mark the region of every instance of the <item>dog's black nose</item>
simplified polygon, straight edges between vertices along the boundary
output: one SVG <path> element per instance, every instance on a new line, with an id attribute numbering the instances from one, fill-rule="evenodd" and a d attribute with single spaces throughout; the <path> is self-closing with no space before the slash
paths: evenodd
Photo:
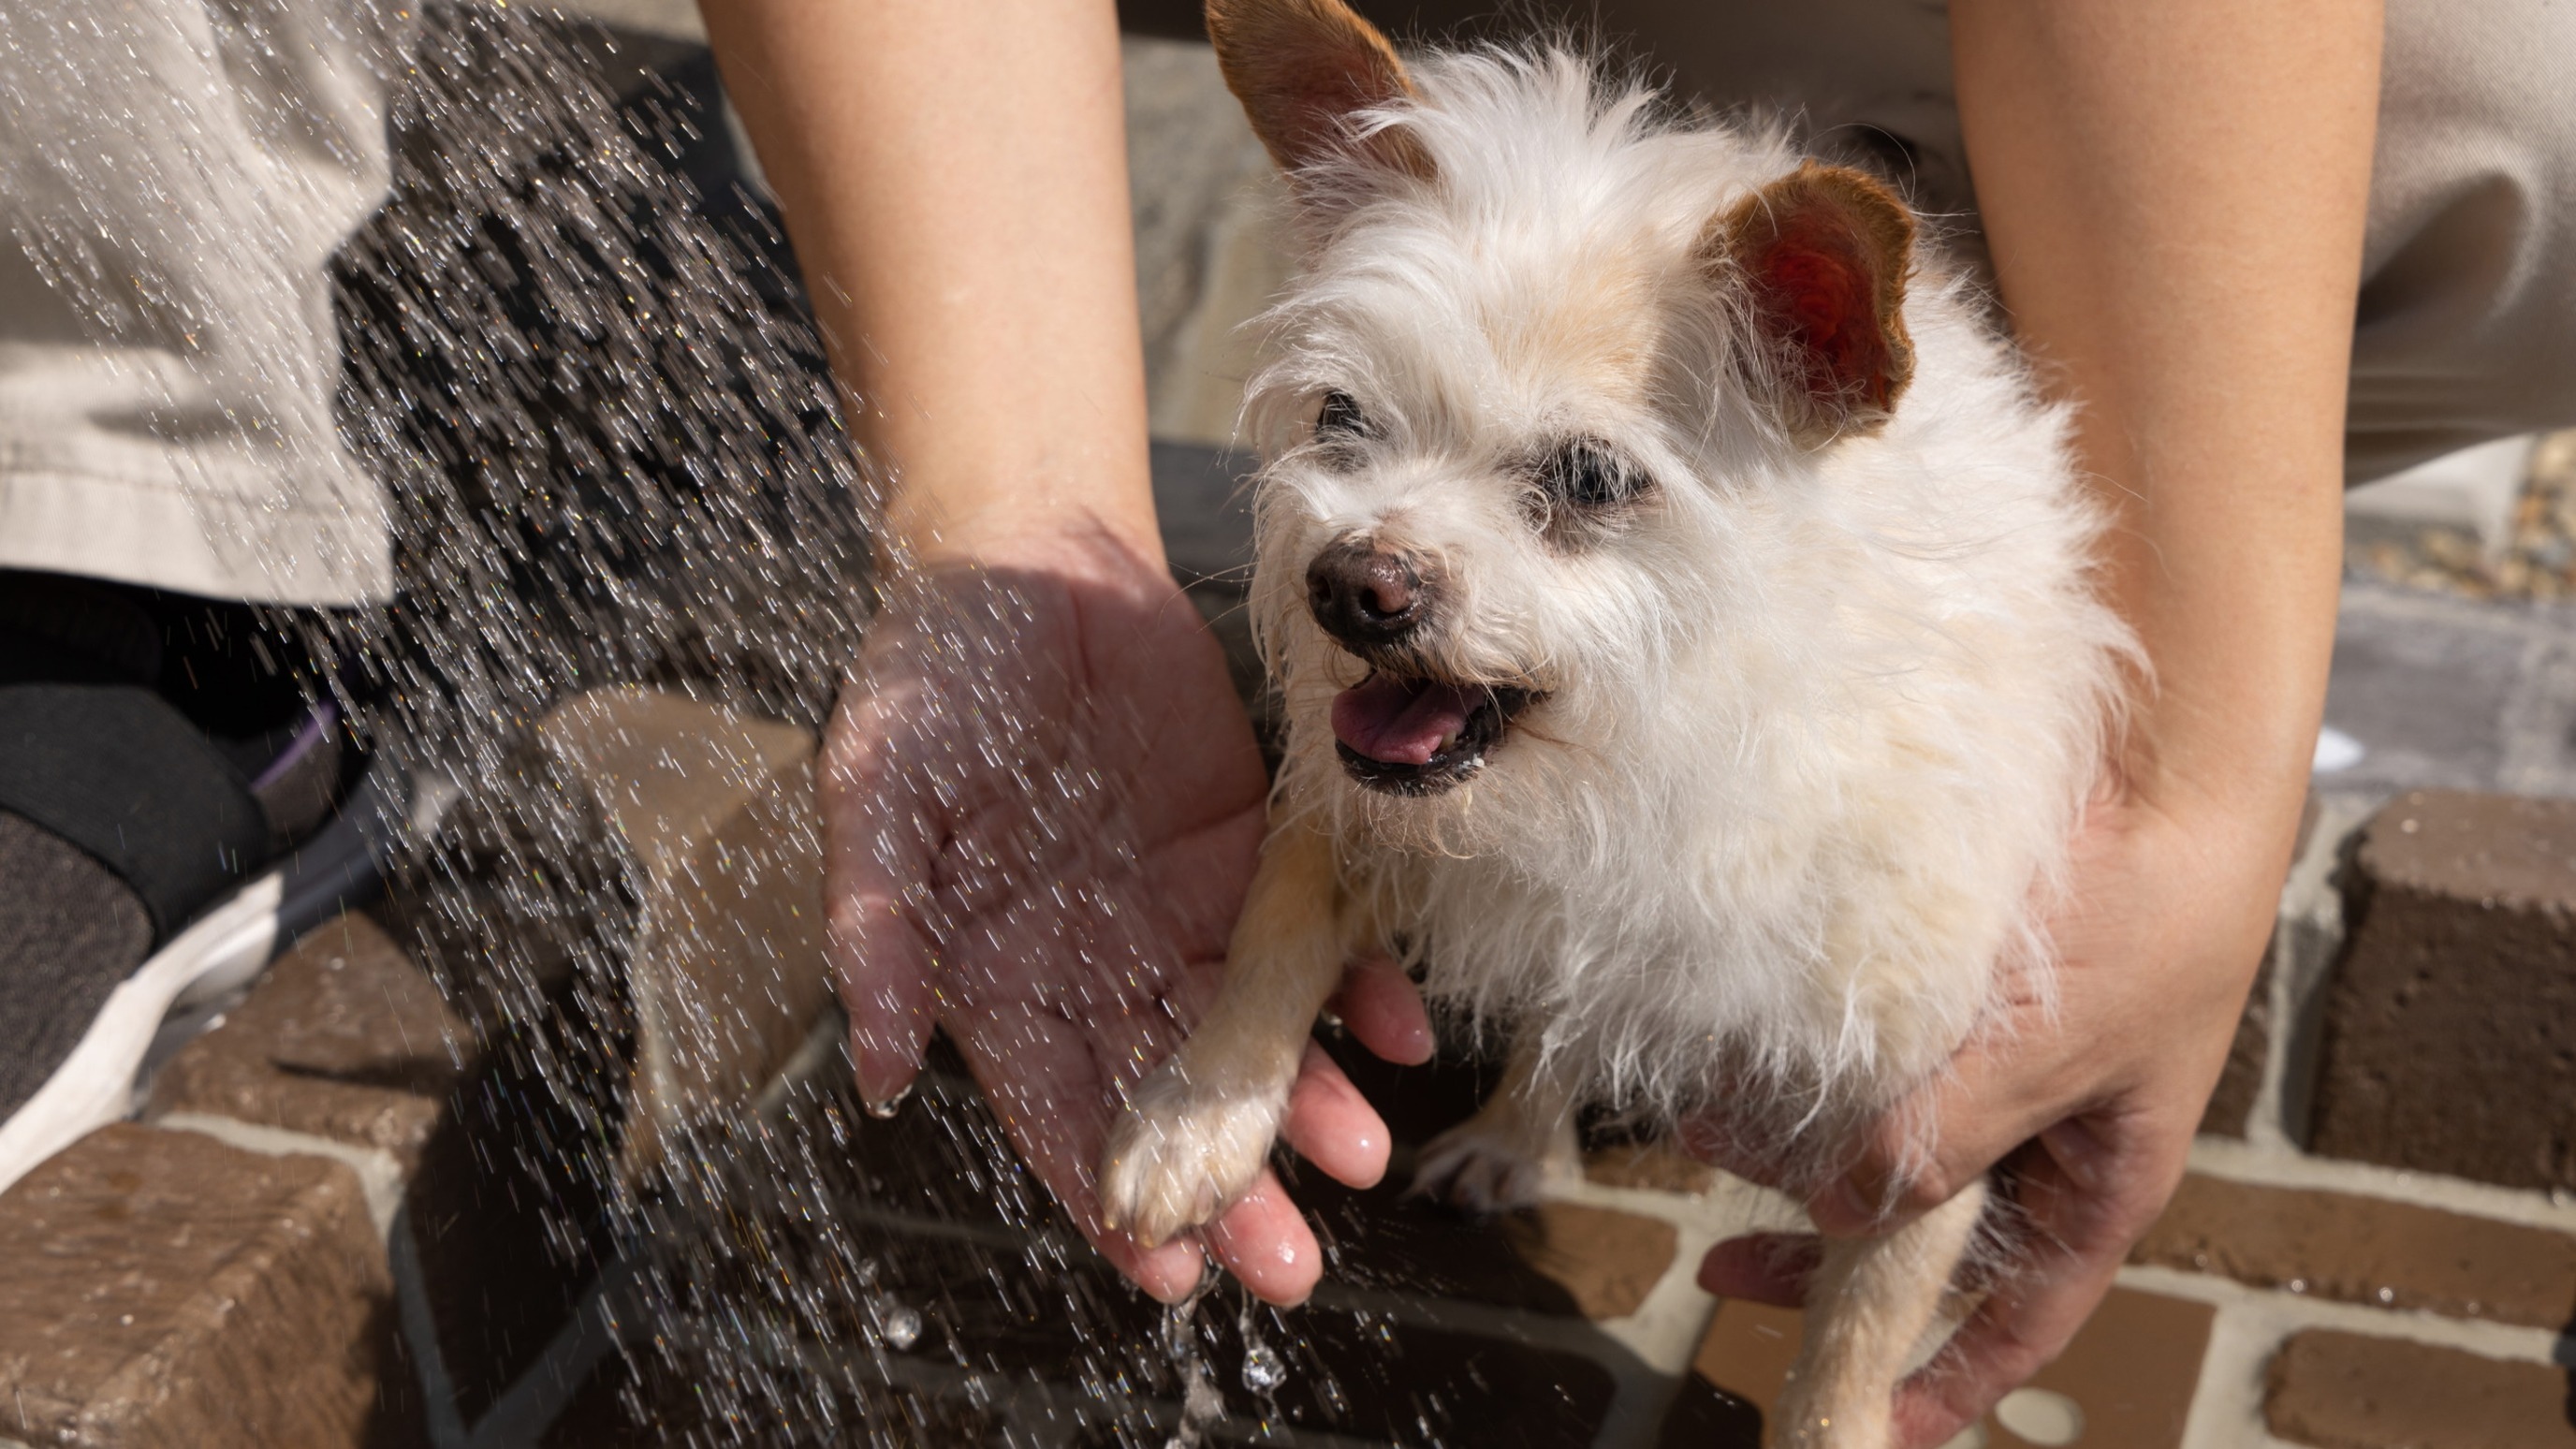
<path id="1" fill-rule="evenodd" d="M 1326 547 L 1311 563 L 1307 572 L 1309 608 L 1324 630 L 1356 649 L 1395 644 L 1416 629 L 1427 615 L 1434 590 L 1422 570 L 1411 558 L 1362 541 L 1346 539 Z"/>

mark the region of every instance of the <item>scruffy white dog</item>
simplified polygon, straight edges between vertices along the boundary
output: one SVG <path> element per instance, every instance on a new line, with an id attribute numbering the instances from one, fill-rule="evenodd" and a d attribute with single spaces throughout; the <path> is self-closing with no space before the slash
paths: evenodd
<path id="1" fill-rule="evenodd" d="M 1716 1106 L 1792 1180 L 1818 1180 L 1852 1132 L 1928 1079 L 2015 994 L 2047 991 L 2049 959 L 2036 927 L 2105 751 L 2131 641 L 2090 588 L 2098 516 L 2073 478 L 2065 426 L 1963 285 L 1923 251 L 1904 203 L 1864 174 L 1805 161 L 1780 135 L 1676 120 L 1571 53 L 1482 51 L 1424 57 L 1411 69 L 1339 0 L 1210 0 L 1209 22 L 1227 78 L 1293 185 L 1303 271 L 1270 318 L 1284 354 L 1256 380 L 1249 415 L 1273 447 L 1258 486 L 1257 629 L 1283 695 L 1289 737 L 1268 839 L 1218 1004 L 1173 1061 L 1137 1089 L 1101 1168 L 1108 1214 L 1149 1243 L 1204 1223 L 1251 1183 L 1270 1149 L 1310 1026 L 1352 954 L 1390 949 L 1421 969 L 1429 992 L 1514 1035 L 1505 1087 L 1481 1114 L 1428 1148 L 1416 1180 L 1482 1209 L 1523 1204 L 1581 1104 L 1607 1101 L 1660 1118 Z M 1780 1442 L 1874 1448 L 1887 1437 L 1892 1388 L 1971 1237 L 1986 1195 L 1974 1190 L 1895 1235 L 1828 1254 Z"/>

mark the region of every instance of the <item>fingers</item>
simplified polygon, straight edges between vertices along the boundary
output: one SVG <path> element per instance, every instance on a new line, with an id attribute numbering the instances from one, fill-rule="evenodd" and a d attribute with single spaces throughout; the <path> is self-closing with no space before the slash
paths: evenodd
<path id="1" fill-rule="evenodd" d="M 1418 989 L 1397 963 L 1384 955 L 1369 955 L 1351 964 L 1330 1006 L 1359 1041 L 1375 1055 L 1400 1065 L 1419 1065 L 1431 1059 L 1436 1042 Z"/>
<path id="2" fill-rule="evenodd" d="M 1715 1296 L 1794 1308 L 1804 1304 L 1808 1285 L 1821 1259 L 1822 1241 L 1810 1234 L 1762 1233 L 1721 1242 L 1706 1253 L 1697 1274 L 1698 1285 Z"/>
<path id="3" fill-rule="evenodd" d="M 1304 1302 L 1320 1278 L 1324 1261 L 1319 1243 L 1274 1173 L 1265 1170 L 1251 1189 L 1198 1234 L 1211 1256 L 1259 1298 L 1282 1307 Z M 1319 1169 L 1352 1187 L 1368 1188 L 1383 1179 L 1392 1139 L 1381 1117 L 1317 1043 L 1307 1042 L 1281 1127 L 1281 1138 Z M 1355 966 L 1338 999 L 1355 1034 L 1374 1051 L 1400 1061 L 1427 1059 L 1430 1053 L 1430 1027 L 1413 986 L 1392 963 L 1381 960 Z M 1174 1301 L 1140 1276 L 1148 1291 Z M 1195 1284 L 1195 1261 L 1189 1282 L 1178 1293 Z"/>
<path id="4" fill-rule="evenodd" d="M 1092 1236 L 1091 1241 L 1116 1270 L 1160 1303 L 1177 1304 L 1190 1297 L 1204 1276 L 1206 1258 L 1200 1242 L 1184 1237 L 1146 1250 L 1124 1233 L 1113 1232 Z"/>
<path id="5" fill-rule="evenodd" d="M 826 959 L 850 1022 L 850 1046 L 860 1096 L 871 1112 L 888 1111 L 908 1093 L 934 1022 L 934 996 L 928 947 L 898 907 L 872 892 L 837 893 L 826 913 Z"/>
<path id="6" fill-rule="evenodd" d="M 904 772 L 888 757 L 897 747 L 900 711 L 910 706 L 918 690 L 898 687 L 862 693 L 856 686 L 844 693 L 827 739 L 816 785 L 826 830 L 825 959 L 850 1020 L 850 1042 L 860 1093 L 872 1109 L 900 1100 L 912 1082 L 933 1023 L 932 953 L 910 902 L 924 894 L 937 842 L 927 806 L 906 787 Z"/>
<path id="7" fill-rule="evenodd" d="M 1318 1044 L 1308 1041 L 1280 1135 L 1308 1161 L 1337 1180 L 1355 1188 L 1371 1188 L 1385 1175 L 1392 1140 L 1383 1120 Z"/>
<path id="8" fill-rule="evenodd" d="M 1252 1188 L 1200 1233 L 1211 1255 L 1259 1298 L 1276 1306 L 1291 1307 L 1303 1303 L 1320 1279 L 1323 1263 L 1320 1245 L 1273 1172 L 1265 1170 Z"/>
<path id="9" fill-rule="evenodd" d="M 2049 1282 L 2009 1296 L 1999 1292 L 1971 1316 L 1936 1360 L 1898 1387 L 1893 1440 L 1902 1449 L 1937 1449 L 1983 1416 L 2004 1396 L 2056 1358 L 2108 1291 L 2120 1262 L 2116 1253 L 2106 1262 L 2085 1264 L 2051 1276 Z"/>
<path id="10" fill-rule="evenodd" d="M 1080 1231 L 1120 1271 L 1161 1302 L 1178 1302 L 1196 1288 L 1204 1261 L 1198 1244 L 1180 1240 L 1149 1249 L 1101 1224 L 1095 1173 L 1112 1115 L 1112 1098 L 1084 1027 L 1044 1010 L 1007 1004 L 955 1015 L 946 1023 L 1023 1160 L 1064 1207 Z"/>
<path id="11" fill-rule="evenodd" d="M 2012 1157 L 2006 1178 L 2018 1207 L 2019 1260 L 1933 1363 L 1899 1389 L 1899 1444 L 1924 1448 L 1941 1444 L 2060 1352 L 2106 1294 L 2131 1245 L 2160 1212 L 2181 1174 L 2195 1117 L 2149 1107 L 2103 1110 L 2053 1124 Z"/>
<path id="12" fill-rule="evenodd" d="M 2081 1186 L 2045 1149 L 2017 1159 L 2017 1192 L 2032 1235 L 2025 1261 L 2003 1280 L 1934 1361 L 1898 1389 L 1896 1442 L 1907 1449 L 1933 1449 L 1985 1414 L 2001 1397 L 2058 1356 L 2107 1293 L 2136 1233 L 2130 1196 L 2140 1189 L 2160 1200 L 2144 1180 L 2125 1182 L 2108 1194 Z"/>
<path id="13" fill-rule="evenodd" d="M 1829 1236 L 1858 1236 L 1888 1233 L 1943 1203 L 1986 1174 L 1994 1164 L 2070 1109 L 2050 1091 L 2022 1080 L 2028 1057 L 2008 1051 L 1991 1054 L 1975 1043 L 1960 1052 L 1945 1073 L 1881 1116 L 1861 1141 L 1851 1165 L 1808 1196 L 1805 1207 L 1819 1231 Z"/>

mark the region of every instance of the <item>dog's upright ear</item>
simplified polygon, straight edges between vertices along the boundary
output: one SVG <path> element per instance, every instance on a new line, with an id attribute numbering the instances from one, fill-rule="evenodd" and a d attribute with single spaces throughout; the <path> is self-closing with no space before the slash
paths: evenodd
<path id="1" fill-rule="evenodd" d="M 1402 174 L 1429 179 L 1434 167 L 1416 138 L 1403 130 L 1380 130 L 1363 137 L 1352 125 L 1355 113 L 1415 96 L 1414 86 L 1386 37 L 1340 0 L 1206 0 L 1207 27 L 1223 75 L 1273 159 L 1290 176 L 1335 154 L 1359 154 Z"/>
<path id="2" fill-rule="evenodd" d="M 1721 286 L 1737 290 L 1752 320 L 1760 355 L 1753 360 L 1754 383 L 1775 393 L 1790 434 L 1811 446 L 1883 428 L 1913 374 L 1914 350 L 1901 313 L 1916 228 L 1911 210 L 1883 184 L 1858 171 L 1809 163 L 1760 189 L 1718 216 L 1700 241 L 1699 260 Z"/>

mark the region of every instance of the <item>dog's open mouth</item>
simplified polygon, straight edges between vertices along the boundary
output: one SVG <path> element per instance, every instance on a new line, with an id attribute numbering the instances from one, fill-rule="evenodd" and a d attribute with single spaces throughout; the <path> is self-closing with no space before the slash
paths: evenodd
<path id="1" fill-rule="evenodd" d="M 1450 683 L 1379 672 L 1335 697 L 1330 714 L 1339 757 L 1350 776 L 1366 787 L 1397 794 L 1429 794 L 1454 786 L 1475 774 L 1507 733 L 1515 716 L 1543 696 L 1528 689 Z"/>

